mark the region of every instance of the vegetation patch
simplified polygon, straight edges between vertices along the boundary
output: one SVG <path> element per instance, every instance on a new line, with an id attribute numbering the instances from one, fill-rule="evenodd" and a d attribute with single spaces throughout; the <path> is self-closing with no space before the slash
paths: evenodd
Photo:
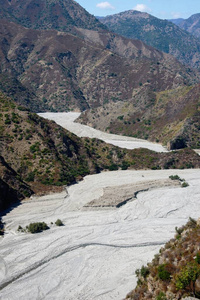
<path id="1" fill-rule="evenodd" d="M 29 232 L 33 234 L 38 233 L 39 233 L 48 229 L 49 229 L 48 225 L 44 222 L 34 222 L 36 223 L 31 223 L 28 225 L 27 225 L 25 229 L 20 226 L 22 225 L 19 225 L 18 230 L 18 231 L 25 232 Z"/>
<path id="2" fill-rule="evenodd" d="M 158 300 L 177 299 L 182 299 L 187 296 L 191 296 L 200 299 L 200 252 L 199 248 L 200 240 L 200 229 L 199 222 L 190 217 L 186 225 L 179 228 L 176 227 L 176 234 L 175 239 L 171 239 L 164 247 L 160 249 L 160 253 L 155 255 L 154 259 L 146 267 L 144 266 L 135 272 L 139 279 L 137 283 L 137 288 L 127 295 L 126 299 L 136 300 L 141 300 L 154 299 Z M 142 270 L 148 270 L 144 277 L 142 275 Z"/>
<path id="3" fill-rule="evenodd" d="M 57 219 L 55 223 L 57 227 L 58 226 L 64 226 L 63 222 L 59 219 Z"/>

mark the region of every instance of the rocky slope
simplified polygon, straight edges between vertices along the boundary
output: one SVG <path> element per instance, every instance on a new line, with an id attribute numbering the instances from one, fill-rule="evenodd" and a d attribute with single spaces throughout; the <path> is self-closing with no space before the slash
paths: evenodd
<path id="1" fill-rule="evenodd" d="M 200 105 L 200 88 L 199 84 L 194 86 L 186 87 L 180 87 L 176 89 L 156 93 L 143 91 L 143 97 L 139 97 L 136 93 L 135 97 L 135 101 L 129 102 L 125 102 L 113 105 L 109 104 L 104 106 L 104 108 L 98 108 L 92 112 L 88 111 L 83 113 L 80 119 L 81 122 L 89 124 L 99 129 L 108 131 L 112 133 L 116 133 L 155 141 L 168 145 L 169 149 L 177 149 L 187 147 L 199 148 L 200 132 L 199 134 L 200 122 L 200 113 L 199 109 Z"/>
<path id="2" fill-rule="evenodd" d="M 166 20 L 162 20 L 152 16 L 146 13 L 142 13 L 138 11 L 130 10 L 121 13 L 105 17 L 99 20 L 108 27 L 112 31 L 128 38 L 136 39 L 141 40 L 149 45 L 158 49 L 166 53 L 169 53 L 178 59 L 182 63 L 190 66 L 196 68 L 200 68 L 200 57 L 199 53 L 200 47 L 200 41 L 196 38 L 187 32 L 187 28 L 181 25 L 182 23 L 179 24 L 179 27 L 172 23 Z"/>
<path id="3" fill-rule="evenodd" d="M 66 33 L 50 30 L 41 31 L 32 29 L 28 29 L 4 20 L 0 20 L 1 27 L 0 36 L 0 56 L 2 64 L 0 70 L 2 74 L 15 79 L 30 93 L 34 98 L 26 103 L 33 111 L 46 110 L 51 110 L 64 111 L 72 109 L 84 110 L 88 108 L 100 106 L 104 103 L 109 102 L 124 101 L 132 98 L 134 94 L 139 92 L 142 84 L 148 89 L 161 91 L 166 89 L 170 89 L 180 85 L 189 84 L 196 80 L 195 75 L 169 55 L 160 52 L 146 45 L 139 41 L 134 41 L 112 34 L 108 32 L 104 33 L 83 29 L 79 29 L 79 34 L 83 38 Z M 19 101 L 22 102 L 21 97 Z"/>
<path id="4" fill-rule="evenodd" d="M 200 232 L 199 219 L 197 223 L 194 219 L 191 218 L 186 225 L 180 228 L 176 228 L 177 233 L 174 239 L 170 240 L 160 251 L 160 253 L 156 255 L 152 262 L 138 270 L 136 272 L 138 280 L 136 289 L 129 294 L 126 298 L 131 300 L 150 299 L 161 300 L 174 299 L 185 299 L 186 296 L 190 296 L 200 299 L 200 251 L 199 244 Z"/>

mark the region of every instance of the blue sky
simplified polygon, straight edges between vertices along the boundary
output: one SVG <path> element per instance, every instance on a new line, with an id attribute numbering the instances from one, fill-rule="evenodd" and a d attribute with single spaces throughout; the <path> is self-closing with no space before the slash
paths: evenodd
<path id="1" fill-rule="evenodd" d="M 183 18 L 187 18 L 196 13 L 200 13 L 200 0 L 143 0 L 139 1 L 135 0 L 75 0 L 90 13 L 96 16 L 104 16 L 113 14 L 121 12 L 128 10 L 134 9 L 147 12 L 159 18 L 166 19 Z"/>

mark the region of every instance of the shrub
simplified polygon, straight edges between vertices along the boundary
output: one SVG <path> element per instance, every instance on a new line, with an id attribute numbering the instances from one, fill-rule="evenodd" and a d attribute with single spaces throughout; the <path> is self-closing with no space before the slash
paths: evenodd
<path id="1" fill-rule="evenodd" d="M 161 292 L 159 292 L 158 297 L 157 295 L 156 300 L 167 300 L 165 293 Z"/>
<path id="2" fill-rule="evenodd" d="M 30 223 L 27 227 L 27 229 L 29 232 L 35 234 L 33 233 L 38 233 L 43 231 L 49 229 L 49 228 L 45 222 L 38 222 L 34 223 Z"/>
<path id="3" fill-rule="evenodd" d="M 200 263 L 200 255 L 199 251 L 196 255 L 195 260 L 199 265 Z"/>
<path id="4" fill-rule="evenodd" d="M 183 267 L 177 275 L 176 278 L 176 282 L 175 282 L 177 290 L 181 290 L 189 287 L 190 288 L 192 289 L 196 280 L 200 274 L 200 265 L 196 262 L 192 262 L 187 265 L 188 266 Z"/>
<path id="5" fill-rule="evenodd" d="M 188 183 L 184 181 L 181 186 L 183 188 L 188 187 L 190 185 Z"/>
<path id="6" fill-rule="evenodd" d="M 187 227 L 191 228 L 195 228 L 197 226 L 197 222 L 194 218 L 190 217 L 189 218 L 189 219 L 186 225 Z"/>
<path id="7" fill-rule="evenodd" d="M 177 175 L 172 175 L 168 177 L 172 180 L 178 180 L 182 181 L 182 179 Z"/>
<path id="8" fill-rule="evenodd" d="M 146 278 L 149 274 L 150 273 L 148 267 L 142 266 L 141 269 L 140 273 L 142 277 Z"/>
<path id="9" fill-rule="evenodd" d="M 130 168 L 130 163 L 129 163 L 126 161 L 122 161 L 121 169 L 123 170 L 127 170 L 128 168 L 129 166 Z"/>
<path id="10" fill-rule="evenodd" d="M 159 279 L 164 280 L 162 281 L 168 280 L 170 279 L 171 273 L 167 270 L 167 266 L 166 264 L 162 264 L 158 266 L 158 275 Z"/>
<path id="11" fill-rule="evenodd" d="M 62 221 L 59 219 L 57 219 L 55 223 L 57 226 L 63 226 L 64 225 Z"/>
<path id="12" fill-rule="evenodd" d="M 183 226 L 179 228 L 177 227 L 175 227 L 175 229 L 178 235 L 181 235 L 184 230 L 184 226 Z"/>
<path id="13" fill-rule="evenodd" d="M 117 165 L 113 163 L 114 164 L 112 164 L 109 166 L 109 170 L 112 171 L 118 170 L 118 165 Z"/>
<path id="14" fill-rule="evenodd" d="M 33 172 L 29 172 L 31 173 L 28 173 L 27 177 L 24 179 L 28 182 L 30 182 L 34 181 L 35 175 L 35 173 Z"/>
<path id="15" fill-rule="evenodd" d="M 150 273 L 148 267 L 142 266 L 141 269 L 137 269 L 135 272 L 136 276 L 139 278 L 141 276 L 145 279 L 149 274 Z"/>
<path id="16" fill-rule="evenodd" d="M 23 229 L 21 225 L 19 225 L 17 231 L 23 231 Z"/>

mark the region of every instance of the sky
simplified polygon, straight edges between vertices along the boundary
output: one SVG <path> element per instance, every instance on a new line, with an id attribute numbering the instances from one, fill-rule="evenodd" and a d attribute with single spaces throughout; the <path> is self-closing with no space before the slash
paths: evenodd
<path id="1" fill-rule="evenodd" d="M 163 19 L 172 19 L 183 18 L 185 19 L 196 13 L 200 13 L 200 0 L 140 0 L 97 0 L 75 0 L 90 13 L 96 16 L 103 16 L 110 15 L 129 10 L 133 9 L 149 13 L 154 16 Z"/>

